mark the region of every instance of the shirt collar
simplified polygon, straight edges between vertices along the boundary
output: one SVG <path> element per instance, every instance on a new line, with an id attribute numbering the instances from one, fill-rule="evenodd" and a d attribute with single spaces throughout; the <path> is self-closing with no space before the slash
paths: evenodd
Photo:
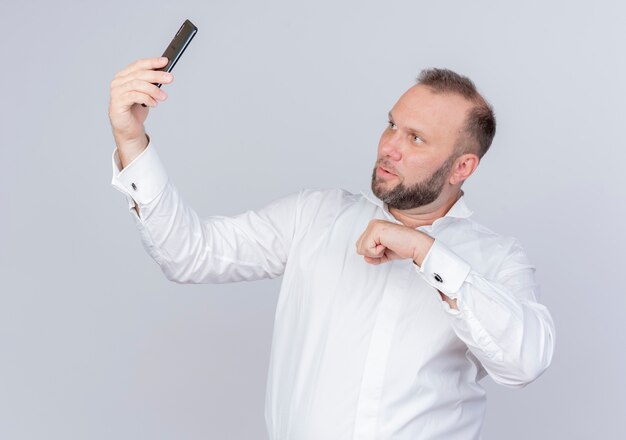
<path id="1" fill-rule="evenodd" d="M 461 189 L 461 195 L 459 198 L 443 217 L 435 220 L 433 224 L 444 218 L 460 218 L 458 219 L 469 218 L 474 212 L 470 210 L 465 201 L 464 193 Z M 370 202 L 381 208 L 390 219 L 397 221 L 389 211 L 387 203 L 384 202 L 377 197 L 371 190 L 367 190 L 361 191 L 361 194 Z"/>

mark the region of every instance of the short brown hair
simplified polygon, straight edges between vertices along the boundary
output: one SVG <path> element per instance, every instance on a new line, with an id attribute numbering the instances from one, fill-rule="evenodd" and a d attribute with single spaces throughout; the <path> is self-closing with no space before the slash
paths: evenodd
<path id="1" fill-rule="evenodd" d="M 437 93 L 454 93 L 460 95 L 475 105 L 468 113 L 464 130 L 457 143 L 457 150 L 460 154 L 475 150 L 481 159 L 489 148 L 495 135 L 496 127 L 495 115 L 491 106 L 478 92 L 473 82 L 468 78 L 447 69 L 432 68 L 422 70 L 417 78 L 417 83 L 427 86 Z"/>

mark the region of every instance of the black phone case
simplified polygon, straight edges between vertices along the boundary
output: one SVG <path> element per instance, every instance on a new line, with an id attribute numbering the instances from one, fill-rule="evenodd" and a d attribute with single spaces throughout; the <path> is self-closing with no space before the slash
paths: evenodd
<path id="1" fill-rule="evenodd" d="M 170 72 L 174 67 L 197 32 L 197 28 L 188 18 L 182 25 L 164 52 L 162 56 L 168 58 L 168 64 L 162 68 L 158 69 L 160 71 Z M 157 84 L 157 88 L 161 86 L 161 84 Z"/>
<path id="2" fill-rule="evenodd" d="M 174 67 L 197 32 L 197 28 L 188 18 L 182 25 L 164 52 L 162 56 L 168 58 L 168 62 L 166 66 L 156 70 L 158 71 L 171 72 Z M 154 84 L 160 88 L 162 84 Z M 140 105 L 146 107 L 145 103 Z"/>

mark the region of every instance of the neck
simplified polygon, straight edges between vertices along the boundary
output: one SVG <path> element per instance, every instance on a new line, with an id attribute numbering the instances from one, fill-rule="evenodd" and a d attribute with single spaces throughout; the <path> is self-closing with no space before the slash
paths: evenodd
<path id="1" fill-rule="evenodd" d="M 401 210 L 390 207 L 389 212 L 399 221 L 406 226 L 414 229 L 421 226 L 430 225 L 439 218 L 443 217 L 458 200 L 463 195 L 463 191 L 459 189 L 451 192 L 448 196 L 441 197 L 443 192 L 440 197 L 430 204 L 407 210 Z"/>

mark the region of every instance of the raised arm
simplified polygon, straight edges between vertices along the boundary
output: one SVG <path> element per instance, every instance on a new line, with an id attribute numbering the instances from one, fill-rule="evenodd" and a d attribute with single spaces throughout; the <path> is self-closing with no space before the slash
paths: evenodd
<path id="1" fill-rule="evenodd" d="M 276 200 L 260 209 L 248 211 L 234 217 L 216 216 L 201 218 L 191 207 L 187 206 L 169 179 L 152 143 L 122 171 L 118 151 L 114 149 L 112 161 L 113 172 L 112 185 L 126 196 L 131 214 L 139 231 L 144 247 L 158 264 L 167 278 L 178 283 L 217 283 L 278 277 L 283 273 L 296 225 L 300 194 L 296 193 Z"/>
<path id="2" fill-rule="evenodd" d="M 153 83 L 171 84 L 173 77 L 170 73 L 154 70 L 167 64 L 167 58 L 147 58 L 138 60 L 117 73 L 111 84 L 109 114 L 116 146 L 113 156 L 113 172 L 112 185 L 126 195 L 131 212 L 138 228 L 145 248 L 160 266 L 167 278 L 180 283 L 200 283 L 248 280 L 282 275 L 294 230 L 298 198 L 297 194 L 278 200 L 259 210 L 247 212 L 232 218 L 217 216 L 200 219 L 194 210 L 184 204 L 176 189 L 171 183 L 143 126 L 149 111 L 168 96 Z"/>

